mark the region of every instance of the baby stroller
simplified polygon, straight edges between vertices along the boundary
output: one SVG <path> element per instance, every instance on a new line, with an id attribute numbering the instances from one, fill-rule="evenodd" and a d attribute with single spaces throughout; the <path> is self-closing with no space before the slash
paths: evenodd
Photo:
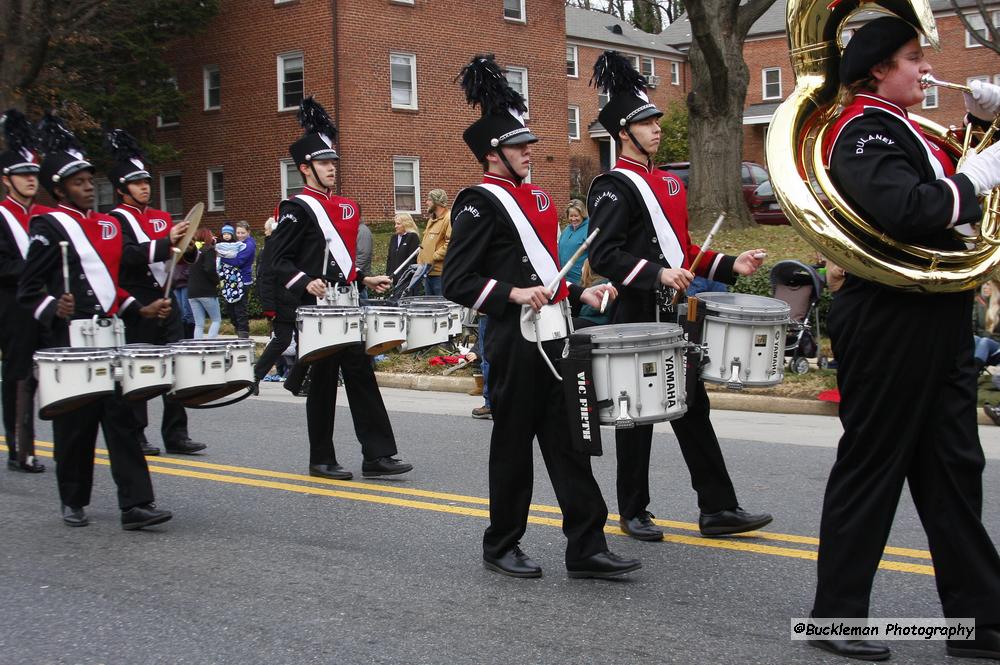
<path id="1" fill-rule="evenodd" d="M 772 296 L 787 303 L 790 307 L 790 324 L 787 331 L 785 349 L 785 356 L 789 357 L 788 366 L 790 371 L 797 374 L 806 374 L 809 370 L 809 358 L 817 358 L 818 367 L 825 368 L 829 364 L 826 358 L 818 355 L 819 320 L 818 306 L 823 287 L 823 283 L 815 268 L 795 260 L 785 260 L 777 263 L 771 269 L 770 277 Z"/>
<path id="2" fill-rule="evenodd" d="M 413 263 L 403 269 L 396 279 L 393 287 L 385 299 L 393 304 L 398 303 L 401 298 L 411 295 L 424 280 L 431 267 L 429 264 L 417 264 Z"/>

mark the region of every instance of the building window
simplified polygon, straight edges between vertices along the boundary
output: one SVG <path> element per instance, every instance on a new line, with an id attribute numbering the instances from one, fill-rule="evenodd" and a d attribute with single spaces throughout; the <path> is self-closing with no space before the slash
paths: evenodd
<path id="1" fill-rule="evenodd" d="M 221 106 L 221 84 L 219 67 L 216 65 L 208 65 L 204 67 L 203 76 L 204 110 L 218 110 Z"/>
<path id="2" fill-rule="evenodd" d="M 598 107 L 601 111 L 609 101 L 609 95 L 604 92 L 599 92 L 598 97 Z"/>
<path id="3" fill-rule="evenodd" d="M 416 57 L 412 54 L 398 53 L 390 53 L 391 103 L 393 108 L 412 109 L 417 109 Z"/>
<path id="4" fill-rule="evenodd" d="M 300 52 L 279 55 L 277 61 L 278 89 L 278 110 L 284 110 L 297 109 L 304 97 L 304 55 Z"/>
<path id="5" fill-rule="evenodd" d="M 96 178 L 94 182 L 95 188 L 95 208 L 97 212 L 103 213 L 107 213 L 115 207 L 115 193 L 110 181 L 105 178 Z"/>
<path id="6" fill-rule="evenodd" d="M 680 85 L 680 62 L 671 62 L 671 77 L 670 81 L 672 85 Z"/>
<path id="7" fill-rule="evenodd" d="M 987 40 L 991 40 L 986 27 L 982 15 L 978 13 L 973 13 L 966 16 L 969 22 L 977 34 Z M 967 48 L 977 48 L 982 46 L 967 29 L 965 32 L 965 44 Z M 994 12 L 991 14 L 994 27 L 1000 27 L 1000 12 Z"/>
<path id="8" fill-rule="evenodd" d="M 503 7 L 503 14 L 504 18 L 511 21 L 524 22 L 526 21 L 525 5 L 525 0 L 504 0 Z"/>
<path id="9" fill-rule="evenodd" d="M 283 200 L 290 198 L 300 193 L 305 185 L 303 177 L 296 164 L 291 160 L 281 160 L 281 191 Z"/>
<path id="10" fill-rule="evenodd" d="M 971 85 L 971 82 L 975 81 L 986 82 L 990 82 L 990 77 L 987 75 L 978 75 L 976 76 L 968 77 L 966 80 L 966 85 Z"/>
<path id="11" fill-rule="evenodd" d="M 410 6 L 414 5 L 414 0 L 390 0 L 390 4 L 395 4 L 410 5 Z"/>
<path id="12" fill-rule="evenodd" d="M 157 116 L 157 128 L 177 126 L 179 123 L 179 117 L 175 112 L 165 116 Z M 176 78 L 172 78 L 168 79 L 175 89 L 179 89 Z"/>
<path id="13" fill-rule="evenodd" d="M 529 106 L 529 97 L 528 74 L 527 69 L 519 67 L 507 67 L 506 73 L 506 77 L 511 88 L 520 93 L 524 99 L 526 107 Z M 523 117 L 527 118 L 529 114 L 526 110 Z"/>
<path id="14" fill-rule="evenodd" d="M 578 106 L 568 106 L 568 131 L 570 139 L 580 139 L 579 120 L 580 114 L 580 110 Z"/>
<path id="15" fill-rule="evenodd" d="M 419 158 L 394 158 L 393 162 L 394 180 L 394 204 L 396 212 L 420 213 Z"/>
<path id="16" fill-rule="evenodd" d="M 638 70 L 640 65 L 639 64 L 639 57 L 635 55 L 623 54 L 629 61 L 634 69 Z"/>
<path id="17" fill-rule="evenodd" d="M 182 198 L 181 175 L 178 171 L 170 173 L 164 173 L 160 175 L 160 208 L 170 214 L 172 218 L 177 219 L 181 218 L 184 214 Z"/>
<path id="18" fill-rule="evenodd" d="M 223 169 L 221 167 L 208 169 L 207 174 L 208 210 L 209 212 L 225 210 L 224 187 L 224 178 Z"/>
<path id="19" fill-rule="evenodd" d="M 937 86 L 932 86 L 925 89 L 924 92 L 925 96 L 922 103 L 922 109 L 933 109 L 938 108 L 938 90 Z"/>
<path id="20" fill-rule="evenodd" d="M 573 78 L 578 78 L 579 74 L 578 59 L 578 47 L 574 45 L 568 45 L 566 48 L 567 72 L 567 76 Z"/>
<path id="21" fill-rule="evenodd" d="M 654 61 L 652 57 L 641 57 L 639 60 L 639 67 L 640 73 L 647 77 L 655 74 L 654 65 Z"/>
<path id="22" fill-rule="evenodd" d="M 781 99 L 782 95 L 781 86 L 781 68 L 773 68 L 762 70 L 762 78 L 763 100 L 776 99 Z"/>

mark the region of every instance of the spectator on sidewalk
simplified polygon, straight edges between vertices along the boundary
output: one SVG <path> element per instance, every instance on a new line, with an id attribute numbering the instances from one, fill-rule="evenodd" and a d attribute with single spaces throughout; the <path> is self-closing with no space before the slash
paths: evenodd
<path id="1" fill-rule="evenodd" d="M 420 247 L 420 238 L 418 230 L 411 215 L 407 213 L 400 213 L 394 216 L 394 234 L 389 241 L 388 254 L 385 274 L 393 278 L 394 286 L 398 281 L 401 274 L 394 274 L 397 269 L 412 253 Z M 416 257 L 409 262 L 416 263 Z"/>
<path id="2" fill-rule="evenodd" d="M 372 271 L 373 247 L 373 235 L 364 218 L 360 218 L 356 243 L 356 256 L 357 268 L 364 274 L 369 275 L 374 274 Z M 362 285 L 359 289 L 359 294 L 361 298 L 368 299 L 368 292 L 366 287 Z"/>
<path id="3" fill-rule="evenodd" d="M 561 231 L 558 241 L 559 266 L 565 266 L 573 255 L 583 244 L 589 233 L 589 222 L 587 210 L 583 202 L 578 199 L 572 199 L 566 209 L 566 225 Z M 566 279 L 573 284 L 581 285 L 583 265 L 587 258 L 587 253 L 585 250 L 566 274 Z"/>
<path id="4" fill-rule="evenodd" d="M 451 236 L 451 216 L 446 192 L 441 189 L 434 189 L 429 192 L 427 203 L 429 219 L 426 226 L 421 244 L 421 250 L 418 256 L 418 263 L 431 266 L 426 279 L 426 289 L 427 295 L 442 295 L 442 274 L 444 262 Z"/>
<path id="5" fill-rule="evenodd" d="M 194 320 L 193 339 L 217 337 L 221 323 L 221 313 L 218 295 L 219 276 L 216 267 L 215 237 L 208 228 L 200 228 L 193 238 L 198 249 L 196 257 L 190 268 L 188 284 L 188 297 Z M 207 336 L 204 331 L 206 316 L 211 320 Z"/>
<path id="6" fill-rule="evenodd" d="M 227 300 L 226 313 L 233 323 L 238 337 L 244 339 L 249 338 L 249 319 L 247 306 L 251 287 L 253 283 L 253 269 L 256 252 L 256 242 L 250 234 L 249 226 L 244 220 L 235 224 L 235 237 L 238 242 L 243 243 L 244 247 L 232 258 L 221 258 L 221 263 L 232 266 L 239 270 L 243 288 L 241 296 L 236 300 Z M 225 233 L 226 226 L 222 229 Z"/>

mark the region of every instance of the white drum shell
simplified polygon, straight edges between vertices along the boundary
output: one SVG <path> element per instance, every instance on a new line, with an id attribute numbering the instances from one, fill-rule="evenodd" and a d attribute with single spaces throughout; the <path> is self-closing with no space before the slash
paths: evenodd
<path id="1" fill-rule="evenodd" d="M 299 333 L 297 351 L 299 359 L 307 362 L 333 352 L 348 344 L 357 344 L 363 341 L 363 326 L 364 316 L 362 308 L 350 307 L 315 306 L 298 308 L 296 316 Z"/>
<path id="2" fill-rule="evenodd" d="M 448 307 L 442 306 L 434 306 L 408 307 L 406 311 L 406 341 L 400 350 L 407 352 L 411 352 L 421 348 L 447 343 L 449 337 L 451 325 L 451 313 Z"/>
<path id="3" fill-rule="evenodd" d="M 666 323 L 634 323 L 591 327 L 580 331 L 591 336 L 594 346 L 592 353 L 594 386 L 598 403 L 609 399 L 612 403 L 599 410 L 600 423 L 608 425 L 627 426 L 627 422 L 638 424 L 648 424 L 676 419 L 687 413 L 685 382 L 686 368 L 685 355 L 688 345 L 683 336 L 683 330 L 679 325 Z M 627 397 L 627 411 L 623 408 L 625 404 L 623 397 Z"/>
<path id="4" fill-rule="evenodd" d="M 566 338 L 572 331 L 570 327 L 570 311 L 568 299 L 564 299 L 558 303 L 545 305 L 538 312 L 534 312 L 528 305 L 522 306 L 520 324 L 522 337 L 528 342 L 536 343 L 538 336 L 542 342 Z M 525 317 L 528 312 L 531 312 L 526 322 Z"/>
<path id="5" fill-rule="evenodd" d="M 40 418 L 47 419 L 74 410 L 103 397 L 114 394 L 115 388 L 114 372 L 115 352 L 109 349 L 97 348 L 52 348 L 35 352 L 34 358 L 38 383 L 37 395 Z"/>
<path id="6" fill-rule="evenodd" d="M 369 355 L 378 355 L 399 346 L 406 341 L 406 312 L 404 308 L 398 307 L 365 307 L 364 312 L 364 337 L 366 350 Z"/>
<path id="7" fill-rule="evenodd" d="M 441 296 L 412 296 L 400 299 L 400 305 L 406 307 L 408 310 L 415 307 L 420 308 L 445 306 L 448 310 L 449 314 L 449 326 L 448 333 L 449 337 L 460 335 L 462 331 L 465 314 L 461 305 L 453 302 Z"/>
<path id="8" fill-rule="evenodd" d="M 253 370 L 255 362 L 254 344 L 252 340 L 246 339 L 227 341 L 227 351 L 226 384 L 234 387 L 251 385 L 254 380 Z"/>
<path id="9" fill-rule="evenodd" d="M 790 309 L 786 302 L 772 298 L 736 293 L 701 293 L 698 297 L 706 310 L 702 340 L 707 346 L 706 354 L 708 362 L 702 366 L 701 377 L 706 382 L 725 384 L 732 388 L 773 386 L 784 379 L 784 347 Z"/>
<path id="10" fill-rule="evenodd" d="M 173 360 L 174 352 L 170 347 L 140 344 L 133 344 L 118 348 L 118 362 L 121 369 L 120 377 L 122 396 L 128 399 L 150 399 L 171 390 L 174 380 L 174 365 Z"/>
<path id="11" fill-rule="evenodd" d="M 224 346 L 194 345 L 180 343 L 171 345 L 175 353 L 174 360 L 174 384 L 171 394 L 180 397 L 184 397 L 224 386 L 227 382 L 226 372 L 227 358 L 227 351 Z"/>
<path id="12" fill-rule="evenodd" d="M 70 347 L 77 348 L 117 348 L 125 345 L 124 323 L 116 317 L 108 318 L 95 317 L 88 319 L 74 319 L 69 322 Z"/>

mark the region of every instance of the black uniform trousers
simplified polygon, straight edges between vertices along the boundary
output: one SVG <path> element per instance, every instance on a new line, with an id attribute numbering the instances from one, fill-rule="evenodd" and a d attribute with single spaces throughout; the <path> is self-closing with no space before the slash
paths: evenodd
<path id="1" fill-rule="evenodd" d="M 9 457 L 14 460 L 17 456 L 16 447 L 17 418 L 16 405 L 17 384 L 19 380 L 33 379 L 32 368 L 33 364 L 32 355 L 37 348 L 39 331 L 37 323 L 30 313 L 16 302 L 16 287 L 0 287 L 0 353 L 2 353 L 2 385 L 0 385 L 0 396 L 3 413 L 3 422 Z M 30 409 L 22 418 L 31 418 L 33 421 L 24 424 L 33 430 L 34 409 Z"/>
<path id="2" fill-rule="evenodd" d="M 691 477 L 692 487 L 697 495 L 699 509 L 704 513 L 712 513 L 737 507 L 738 502 L 719 443 L 710 419 L 710 403 L 703 381 L 698 380 L 694 394 L 687 394 L 688 409 L 685 415 L 670 422 Z M 645 511 L 650 501 L 649 486 L 649 470 L 653 425 L 637 425 L 634 429 L 616 429 L 617 489 L 619 512 L 622 519 L 630 519 Z M 648 317 L 635 316 L 636 308 L 617 307 L 615 311 L 615 323 L 656 321 L 651 298 L 649 298 Z"/>
<path id="3" fill-rule="evenodd" d="M 295 325 L 294 321 L 275 319 L 272 323 L 273 336 L 262 352 L 254 367 L 254 378 L 259 381 L 265 376 L 292 342 Z"/>
<path id="4" fill-rule="evenodd" d="M 522 338 L 517 323 L 517 309 L 513 309 L 514 316 L 490 317 L 484 354 L 490 358 L 488 384 L 493 421 L 489 461 L 490 522 L 483 539 L 484 555 L 497 558 L 518 544 L 526 529 L 533 488 L 533 441 L 536 437 L 563 516 L 563 532 L 567 538 L 566 561 L 577 561 L 608 549 L 604 531 L 608 513 L 606 504 L 593 474 L 589 455 L 572 450 L 568 427 L 562 384 L 556 381 L 535 347 Z M 563 342 L 547 342 L 546 349 L 552 358 L 558 358 Z"/>
<path id="5" fill-rule="evenodd" d="M 980 625 L 1000 624 L 1000 558 L 981 521 L 983 455 L 976 426 L 976 389 L 971 322 L 972 293 L 926 295 L 902 293 L 848 277 L 849 282 L 836 296 L 827 322 L 838 364 L 838 385 L 841 393 L 840 416 L 844 430 L 825 493 L 820 533 L 817 588 L 813 614 L 820 617 L 867 617 L 873 578 L 885 546 L 905 479 L 929 541 L 939 595 L 945 617 L 974 617 Z"/>
<path id="6" fill-rule="evenodd" d="M 128 343 L 140 343 L 164 345 L 184 339 L 183 321 L 175 298 L 171 315 L 166 319 L 139 319 L 126 325 L 126 339 Z M 163 398 L 163 413 L 161 425 L 161 433 L 164 444 L 168 446 L 189 440 L 187 412 L 183 406 L 165 394 Z M 147 400 L 127 401 L 131 407 L 139 436 L 145 438 L 145 430 L 149 424 Z"/>

